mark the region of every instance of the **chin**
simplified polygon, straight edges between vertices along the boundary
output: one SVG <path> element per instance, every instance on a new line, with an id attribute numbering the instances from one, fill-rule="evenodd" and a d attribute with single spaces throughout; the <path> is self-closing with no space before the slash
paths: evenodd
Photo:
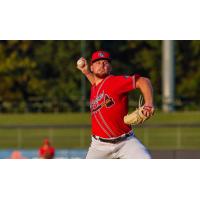
<path id="1" fill-rule="evenodd" d="M 95 73 L 96 77 L 101 78 L 105 78 L 110 74 L 96 74 Z"/>

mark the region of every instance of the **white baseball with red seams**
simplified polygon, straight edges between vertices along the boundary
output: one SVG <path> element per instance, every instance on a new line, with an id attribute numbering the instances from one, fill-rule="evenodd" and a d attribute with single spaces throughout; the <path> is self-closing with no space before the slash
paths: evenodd
<path id="1" fill-rule="evenodd" d="M 84 60 L 80 59 L 77 61 L 77 66 L 81 68 L 85 65 L 85 64 Z"/>

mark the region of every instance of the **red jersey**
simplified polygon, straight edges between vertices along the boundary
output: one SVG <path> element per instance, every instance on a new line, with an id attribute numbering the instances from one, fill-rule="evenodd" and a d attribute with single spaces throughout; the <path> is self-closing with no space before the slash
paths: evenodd
<path id="1" fill-rule="evenodd" d="M 39 156 L 42 157 L 46 157 L 47 156 L 49 158 L 53 158 L 55 154 L 55 149 L 51 146 L 42 146 L 39 150 Z"/>
<path id="2" fill-rule="evenodd" d="M 123 134 L 131 131 L 131 126 L 125 124 L 123 120 L 124 116 L 128 114 L 128 92 L 136 88 L 136 78 L 138 78 L 138 75 L 130 76 L 116 76 L 110 75 L 97 85 L 93 85 L 91 88 L 90 105 L 92 121 L 92 134 L 104 138 L 113 138 L 118 137 Z"/>

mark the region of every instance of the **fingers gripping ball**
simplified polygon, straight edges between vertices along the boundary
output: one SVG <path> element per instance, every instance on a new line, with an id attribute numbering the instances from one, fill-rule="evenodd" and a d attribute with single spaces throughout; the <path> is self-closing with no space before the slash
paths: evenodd
<path id="1" fill-rule="evenodd" d="M 83 68 L 85 65 L 85 61 L 83 59 L 79 59 L 77 62 L 77 67 L 79 68 Z"/>

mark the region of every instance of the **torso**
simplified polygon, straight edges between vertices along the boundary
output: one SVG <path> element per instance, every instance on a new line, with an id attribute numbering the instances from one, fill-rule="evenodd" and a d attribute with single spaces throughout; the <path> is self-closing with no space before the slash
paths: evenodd
<path id="1" fill-rule="evenodd" d="M 104 138 L 113 138 L 118 137 L 123 134 L 131 131 L 131 127 L 125 124 L 123 120 L 124 116 L 128 113 L 128 99 L 127 95 L 129 91 L 133 90 L 135 87 L 134 80 L 131 76 L 124 77 L 126 76 L 114 76 L 110 75 L 97 85 L 93 85 L 91 89 L 90 106 L 92 118 L 92 134 Z"/>

